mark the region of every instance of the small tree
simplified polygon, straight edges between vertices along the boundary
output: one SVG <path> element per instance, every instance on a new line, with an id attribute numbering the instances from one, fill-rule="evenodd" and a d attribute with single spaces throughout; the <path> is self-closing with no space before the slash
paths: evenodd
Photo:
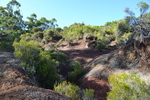
<path id="1" fill-rule="evenodd" d="M 108 91 L 108 95 L 107 99 L 110 100 L 150 100 L 150 95 L 149 97 L 150 89 L 149 91 L 150 87 L 147 85 L 146 85 L 145 81 L 141 80 L 139 75 L 133 74 L 128 75 L 125 73 L 121 73 L 123 74 L 111 75 L 108 80 L 109 81 L 111 86 L 112 86 L 112 89 L 109 93 Z"/>
<path id="2" fill-rule="evenodd" d="M 150 38 L 150 33 L 149 31 L 150 27 L 149 22 L 150 24 L 150 19 L 148 18 L 148 14 L 146 13 L 149 8 L 149 5 L 144 2 L 141 2 L 137 4 L 137 8 L 138 7 L 140 11 L 140 15 L 137 19 L 135 16 L 135 13 L 129 10 L 129 8 L 127 8 L 125 9 L 125 13 L 128 15 L 125 20 L 128 22 L 131 28 L 132 33 L 133 33 L 130 37 L 126 44 L 132 43 L 130 42 L 134 39 L 140 41 L 140 43 L 145 43 L 144 39 L 146 38 Z"/>

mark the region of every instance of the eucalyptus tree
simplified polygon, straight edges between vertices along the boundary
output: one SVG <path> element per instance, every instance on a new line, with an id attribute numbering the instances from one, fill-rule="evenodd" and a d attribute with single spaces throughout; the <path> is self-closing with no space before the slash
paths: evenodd
<path id="1" fill-rule="evenodd" d="M 41 19 L 37 19 L 37 15 L 34 13 L 29 16 L 31 17 L 27 17 L 28 21 L 27 22 L 27 28 L 30 32 L 33 28 L 38 27 L 42 28 L 43 31 L 49 29 L 56 29 L 54 28 L 58 25 L 56 25 L 57 20 L 54 18 L 50 20 L 49 20 L 44 17 L 39 18 Z"/>
<path id="2" fill-rule="evenodd" d="M 24 32 L 26 25 L 24 21 L 23 22 L 23 17 L 20 12 L 20 8 L 21 4 L 16 0 L 11 0 L 6 6 L 6 7 L 1 6 L 0 9 L 0 49 L 13 50 L 12 44 L 14 40 L 14 39 L 19 40 L 19 38 L 20 34 L 24 33 Z"/>
<path id="3" fill-rule="evenodd" d="M 0 28 L 1 32 L 3 30 L 8 30 L 12 31 L 23 30 L 25 28 L 25 24 L 22 18 L 24 17 L 21 15 L 19 7 L 21 6 L 21 4 L 15 0 L 11 0 L 7 5 L 6 7 L 0 7 L 0 16 L 1 14 L 0 19 Z"/>
<path id="4" fill-rule="evenodd" d="M 34 13 L 29 16 L 31 17 L 27 17 L 28 21 L 27 22 L 27 28 L 28 30 L 32 30 L 34 27 L 38 27 L 39 24 L 40 26 L 40 22 L 37 22 L 37 15 Z"/>
<path id="5" fill-rule="evenodd" d="M 126 12 L 128 16 L 126 17 L 126 21 L 129 22 L 130 26 L 132 29 L 133 30 L 131 30 L 133 34 L 132 34 L 130 39 L 129 40 L 129 41 L 133 39 L 133 38 L 141 42 L 141 43 L 144 42 L 144 38 L 150 38 L 150 26 L 149 22 L 150 24 L 150 19 L 148 17 L 147 10 L 149 9 L 149 5 L 148 4 L 144 2 L 141 2 L 137 4 L 137 8 L 138 7 L 140 12 L 140 16 L 138 17 L 136 17 L 134 12 L 130 11 L 129 8 L 125 9 L 125 13 Z"/>

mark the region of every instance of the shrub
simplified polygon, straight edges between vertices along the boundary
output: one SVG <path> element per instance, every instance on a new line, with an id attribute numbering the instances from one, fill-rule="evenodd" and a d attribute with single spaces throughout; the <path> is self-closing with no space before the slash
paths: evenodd
<path id="1" fill-rule="evenodd" d="M 12 45 L 14 41 L 15 40 L 19 40 L 20 38 L 18 34 L 20 33 L 16 34 L 18 33 L 11 33 L 6 35 L 1 35 L 0 40 L 0 50 L 14 51 L 14 49 Z M 0 32 L 0 34 L 1 34 L 1 33 Z"/>
<path id="2" fill-rule="evenodd" d="M 14 49 L 12 45 L 14 43 L 6 41 L 1 41 L 0 44 L 0 50 L 2 50 L 13 51 Z"/>
<path id="3" fill-rule="evenodd" d="M 43 32 L 36 32 L 32 35 L 34 36 L 32 37 L 39 38 L 43 39 Z"/>
<path id="4" fill-rule="evenodd" d="M 50 30 L 46 30 L 45 32 L 44 30 L 44 39 L 49 40 L 50 38 L 51 40 L 54 34 L 54 31 Z"/>
<path id="5" fill-rule="evenodd" d="M 27 34 L 23 34 L 20 36 L 21 40 L 29 41 L 33 39 L 31 39 L 31 34 L 29 33 L 25 33 Z"/>
<path id="6" fill-rule="evenodd" d="M 124 45 L 131 35 L 131 33 L 129 31 L 128 33 L 124 33 L 122 36 L 118 36 L 116 37 L 117 45 Z"/>
<path id="7" fill-rule="evenodd" d="M 42 52 L 41 51 L 39 55 L 40 57 L 38 66 L 37 64 L 36 72 L 37 78 L 39 83 L 41 87 L 48 88 L 52 89 L 56 81 L 59 81 L 60 77 L 58 73 L 58 71 L 56 67 L 57 65 L 58 67 L 58 62 L 51 58 L 51 54 L 50 56 L 47 52 L 43 51 Z"/>
<path id="8" fill-rule="evenodd" d="M 42 41 L 43 37 L 43 32 L 42 32 L 38 31 L 40 32 L 35 32 L 31 37 L 32 40 L 39 41 L 39 42 Z"/>
<path id="9" fill-rule="evenodd" d="M 69 82 L 63 81 L 63 82 L 56 86 L 54 86 L 54 90 L 59 93 L 63 95 L 67 96 L 73 99 L 74 100 L 79 100 L 80 99 L 79 95 L 80 91 L 80 88 L 78 86 L 74 85 L 73 84 Z"/>
<path id="10" fill-rule="evenodd" d="M 81 67 L 79 62 L 78 61 L 74 61 L 70 63 L 70 67 L 73 68 L 73 71 L 68 74 L 68 80 L 72 82 L 75 82 L 79 76 L 80 77 L 83 73 L 83 69 Z"/>
<path id="11" fill-rule="evenodd" d="M 24 40 L 20 40 L 19 42 L 14 42 L 13 47 L 14 45 L 15 51 L 14 53 L 22 62 L 23 67 L 29 77 L 35 77 L 39 84 L 39 86 L 46 88 L 50 88 L 52 89 L 55 82 L 59 80 L 59 75 L 56 66 L 58 66 L 58 62 L 53 59 L 52 59 L 51 55 L 44 51 L 37 41 L 30 41 L 28 42 Z"/>
<path id="12" fill-rule="evenodd" d="M 85 100 L 97 100 L 95 99 L 94 98 L 94 94 L 95 90 L 91 89 L 85 89 L 84 91 L 83 89 L 83 94 L 82 99 Z"/>
<path id="13" fill-rule="evenodd" d="M 79 87 L 69 82 L 63 81 L 63 82 L 57 85 L 57 87 L 55 84 L 54 88 L 54 92 L 55 91 L 61 94 L 69 97 L 73 99 L 74 100 L 95 100 L 94 97 L 94 92 L 96 92 L 92 89 L 81 90 Z"/>
<path id="14" fill-rule="evenodd" d="M 50 52 L 49 54 L 51 55 L 52 59 L 54 59 L 60 63 L 61 64 L 66 65 L 67 63 L 67 57 L 64 53 L 58 52 Z"/>
<path id="15" fill-rule="evenodd" d="M 139 75 L 133 74 L 128 75 L 125 73 L 121 73 L 123 74 L 112 75 L 109 77 L 109 81 L 112 87 L 113 87 L 111 91 L 107 93 L 109 94 L 108 95 L 107 99 L 110 100 L 150 100 L 149 94 L 150 92 L 149 88 L 150 88 L 148 85 L 146 85 L 145 81 L 141 80 Z"/>
<path id="16" fill-rule="evenodd" d="M 37 41 L 30 41 L 28 42 L 24 40 L 20 40 L 19 42 L 14 42 L 13 45 L 15 49 L 15 52 L 14 53 L 16 56 L 17 57 L 21 60 L 24 66 L 23 65 L 24 70 L 28 73 L 26 74 L 30 74 L 33 73 L 31 69 L 35 69 L 34 68 L 38 62 L 37 62 L 39 58 L 39 54 L 41 49 Z"/>
<path id="17" fill-rule="evenodd" d="M 99 49 L 101 49 L 106 48 L 111 41 L 110 41 L 109 37 L 101 37 L 101 39 L 98 39 L 96 42 L 96 43 L 95 47 Z"/>

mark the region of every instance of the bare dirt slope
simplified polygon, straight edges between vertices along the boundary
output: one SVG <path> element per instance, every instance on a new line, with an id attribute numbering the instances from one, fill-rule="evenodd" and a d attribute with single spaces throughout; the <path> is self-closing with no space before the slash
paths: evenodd
<path id="1" fill-rule="evenodd" d="M 3 51 L 0 51 L 0 100 L 70 100 L 70 98 L 66 97 L 52 91 L 52 90 L 36 87 L 36 83 L 33 82 L 25 76 L 24 70 L 20 67 L 19 68 L 19 63 L 20 61 L 16 59 L 15 58 L 12 53 Z"/>
<path id="2" fill-rule="evenodd" d="M 87 67 L 91 69 L 83 78 L 81 84 L 81 85 L 93 88 L 96 88 L 92 85 L 90 85 L 94 82 L 92 80 L 91 82 L 87 81 L 90 80 L 94 78 L 99 81 L 103 80 L 107 80 L 110 75 L 115 74 L 119 74 L 124 72 L 129 73 L 139 74 L 141 77 L 141 78 L 145 80 L 147 84 L 150 84 L 150 38 L 145 38 L 143 42 L 134 39 L 128 43 L 123 47 L 119 49 L 114 52 L 100 56 L 99 57 L 95 59 L 86 66 Z M 96 93 L 97 91 L 97 95 L 99 98 L 98 94 L 102 94 L 98 91 L 102 88 L 97 88 Z M 109 85 L 105 85 L 108 86 L 108 91 L 109 89 Z M 106 98 L 106 94 L 104 94 L 105 96 Z M 100 83 L 99 86 L 101 85 Z M 89 84 L 87 83 L 89 82 Z M 86 84 L 88 85 L 85 85 Z"/>
<path id="3" fill-rule="evenodd" d="M 83 41 L 85 40 L 80 40 L 75 44 L 70 46 L 66 46 L 68 45 L 64 42 L 64 44 L 63 42 L 60 48 L 57 49 L 62 52 L 63 52 L 67 55 L 70 60 L 75 60 L 79 61 L 82 65 L 82 67 L 85 67 L 88 63 L 92 61 L 101 55 L 110 53 L 110 52 L 115 50 L 116 49 L 114 45 L 115 45 L 115 44 L 114 40 L 110 45 L 111 47 L 112 45 L 112 47 L 105 49 L 97 49 L 87 46 L 89 45 L 85 42 Z"/>
<path id="4" fill-rule="evenodd" d="M 108 80 L 108 77 L 113 74 L 117 74 L 125 72 L 127 73 L 131 73 L 140 74 L 142 79 L 143 79 L 148 83 L 146 84 L 150 84 L 150 38 L 145 38 L 143 42 L 141 42 L 138 40 L 133 39 L 132 41 L 128 42 L 127 43 L 125 46 L 119 49 L 110 48 L 101 50 L 96 49 L 92 48 L 87 48 L 87 44 L 83 42 L 83 40 L 78 41 L 77 44 L 69 47 L 65 46 L 62 48 L 59 49 L 70 57 L 68 58 L 72 60 L 77 60 L 81 62 L 82 66 L 87 69 L 88 69 L 86 74 L 85 75 L 80 81 L 80 86 L 83 88 L 91 88 L 95 90 L 95 97 L 99 99 L 100 100 L 106 100 L 107 92 L 110 91 Z M 115 43 L 114 41 L 110 44 L 111 46 L 115 45 Z"/>
<path id="5" fill-rule="evenodd" d="M 89 47 L 87 47 L 87 42 L 86 44 L 83 40 L 79 40 L 76 44 L 77 45 L 67 46 L 67 44 L 63 43 L 61 47 L 57 49 L 59 49 L 62 53 L 63 52 L 67 55 L 70 60 L 76 60 L 80 62 L 82 66 L 86 71 L 90 71 L 91 69 L 92 68 L 88 66 L 88 65 L 100 57 L 106 57 L 104 56 L 109 55 L 116 51 L 115 45 L 115 41 L 114 41 L 109 45 L 111 46 L 113 46 L 106 49 L 97 49 Z M 107 79 L 106 79 L 102 77 L 101 78 L 93 77 L 91 74 L 91 77 L 87 78 L 85 78 L 81 79 L 79 83 L 81 88 L 87 88 L 94 89 L 95 91 L 95 97 L 99 100 L 105 100 L 106 98 L 107 93 L 109 90 L 109 85 Z"/>

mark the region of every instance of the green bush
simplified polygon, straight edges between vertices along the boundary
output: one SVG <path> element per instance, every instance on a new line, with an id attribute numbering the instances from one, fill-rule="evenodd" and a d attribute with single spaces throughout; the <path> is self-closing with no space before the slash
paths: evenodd
<path id="1" fill-rule="evenodd" d="M 129 32 L 127 33 L 125 33 L 121 36 L 116 37 L 117 45 L 124 45 L 131 35 L 131 33 Z"/>
<path id="2" fill-rule="evenodd" d="M 13 42 L 3 41 L 1 41 L 0 44 L 0 50 L 1 50 L 14 51 L 13 45 L 12 47 Z"/>
<path id="3" fill-rule="evenodd" d="M 70 67 L 73 68 L 73 71 L 68 74 L 68 79 L 70 82 L 74 82 L 78 79 L 77 78 L 81 77 L 81 76 L 83 73 L 84 72 L 80 65 L 81 64 L 77 61 L 74 61 L 70 63 Z"/>
<path id="4" fill-rule="evenodd" d="M 150 100 L 150 96 L 149 95 L 150 91 L 150 87 L 147 85 L 146 85 L 145 81 L 141 80 L 139 75 L 133 74 L 128 75 L 125 73 L 121 73 L 123 74 L 112 75 L 110 76 L 108 80 L 109 80 L 111 86 L 113 87 L 111 91 L 107 93 L 109 94 L 108 95 L 107 99 L 110 100 Z"/>
<path id="5" fill-rule="evenodd" d="M 50 38 L 51 40 L 54 34 L 54 31 L 53 31 L 49 29 L 49 30 L 44 31 L 44 39 L 49 40 Z"/>
<path id="6" fill-rule="evenodd" d="M 111 42 L 109 37 L 102 37 L 96 41 L 96 45 L 93 47 L 99 48 L 97 49 L 102 49 L 107 47 L 108 45 L 109 43 L 110 45 L 110 41 Z"/>
<path id="7" fill-rule="evenodd" d="M 43 38 L 43 32 L 37 31 L 39 32 L 35 32 L 31 37 L 31 39 L 37 41 L 41 42 Z"/>
<path id="8" fill-rule="evenodd" d="M 4 35 L 3 34 L 1 38 L 0 36 L 0 50 L 14 51 L 14 47 L 12 46 L 13 42 L 19 40 L 20 38 L 18 34 L 16 33 L 9 33 L 11 34 Z M 1 33 L 0 32 L 0 34 L 1 34 Z"/>
<path id="9" fill-rule="evenodd" d="M 14 54 L 22 61 L 22 66 L 26 72 L 29 77 L 35 77 L 40 86 L 46 88 L 50 88 L 52 89 L 55 82 L 59 80 L 60 77 L 59 76 L 56 66 L 58 66 L 58 62 L 53 59 L 52 59 L 51 55 L 46 52 L 39 44 L 37 41 L 30 41 L 28 42 L 24 40 L 20 40 L 19 42 L 14 42 L 13 47 L 14 45 L 15 50 Z"/>
<path id="10" fill-rule="evenodd" d="M 73 99 L 74 100 L 79 100 L 80 99 L 79 95 L 80 91 L 80 88 L 78 86 L 74 85 L 73 84 L 69 82 L 63 81 L 63 82 L 56 86 L 54 86 L 54 91 L 58 92 L 58 93 L 69 97 Z"/>
<path id="11" fill-rule="evenodd" d="M 69 97 L 73 99 L 74 100 L 95 100 L 94 97 L 94 92 L 96 92 L 92 89 L 81 90 L 79 87 L 69 82 L 63 81 L 63 82 L 57 85 L 57 87 L 55 84 L 54 89 L 54 91 L 58 92 L 58 93 Z"/>
<path id="12" fill-rule="evenodd" d="M 32 37 L 39 38 L 43 39 L 43 32 L 38 31 L 40 32 L 36 32 L 32 35 L 34 36 Z"/>
<path id="13" fill-rule="evenodd" d="M 66 65 L 68 61 L 67 62 L 67 57 L 64 53 L 58 52 L 50 52 L 49 54 L 51 55 L 52 59 L 54 59 L 60 63 L 61 64 Z"/>
<path id="14" fill-rule="evenodd" d="M 37 62 L 39 58 L 39 54 L 41 50 L 41 47 L 40 47 L 38 42 L 36 41 L 30 41 L 28 42 L 24 40 L 20 40 L 19 42 L 14 42 L 13 45 L 15 49 L 15 52 L 14 53 L 16 56 L 17 57 L 21 60 L 24 66 L 23 65 L 24 70 L 28 73 L 26 74 L 30 74 L 33 73 L 31 69 L 35 69 L 34 68 L 38 62 Z"/>
<path id="15" fill-rule="evenodd" d="M 83 93 L 82 100 L 97 100 L 95 99 L 94 98 L 94 94 L 95 90 L 91 89 L 87 89 L 83 90 Z"/>
<path id="16" fill-rule="evenodd" d="M 56 67 L 57 65 L 58 67 L 58 62 L 53 59 L 52 60 L 51 54 L 50 56 L 47 52 L 43 51 L 42 52 L 41 51 L 39 55 L 40 57 L 38 66 L 37 64 L 36 72 L 37 78 L 39 83 L 41 87 L 48 88 L 52 89 L 56 81 L 59 81 L 60 77 L 58 73 L 58 71 Z"/>
<path id="17" fill-rule="evenodd" d="M 29 33 L 25 33 L 27 34 L 23 34 L 20 36 L 21 40 L 29 41 L 32 40 L 31 36 L 33 35 Z"/>

